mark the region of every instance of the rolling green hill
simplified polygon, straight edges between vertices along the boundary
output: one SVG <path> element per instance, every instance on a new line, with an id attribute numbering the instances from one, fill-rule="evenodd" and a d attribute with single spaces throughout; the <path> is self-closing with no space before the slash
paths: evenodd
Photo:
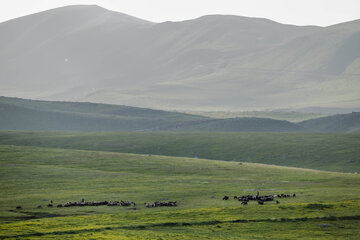
<path id="1" fill-rule="evenodd" d="M 117 105 L 111 105 L 91 103 L 63 102 L 36 101 L 32 100 L 14 98 L 0 97 L 0 129 L 45 130 L 102 131 L 125 131 L 148 130 L 157 127 L 178 124 L 189 121 L 195 121 L 208 119 L 205 117 L 180 113 L 132 107 Z"/>
<path id="2" fill-rule="evenodd" d="M 279 120 L 283 120 L 295 123 L 300 122 L 306 120 L 313 119 L 326 116 L 331 114 L 317 113 L 298 112 L 294 111 L 277 111 L 243 111 L 239 112 L 221 111 L 185 111 L 185 113 L 193 114 L 213 118 L 218 119 L 237 118 L 250 117 L 263 118 L 267 118 Z"/>
<path id="3" fill-rule="evenodd" d="M 318 169 L 333 171 L 354 172 L 360 172 L 360 134 L 354 134 L 295 133 L 218 133 L 214 132 L 208 133 L 189 132 L 185 133 L 167 132 L 157 132 L 141 133 L 137 132 L 105 133 L 48 132 L 4 131 L 0 131 L 0 144 L 5 144 L 23 146 L 34 146 L 75 149 L 150 154 L 199 158 L 244 162 L 253 162 L 305 168 Z"/>
<path id="4" fill-rule="evenodd" d="M 346 114 L 342 114 L 314 119 L 304 121 L 299 123 L 299 125 L 304 127 L 312 131 L 325 132 L 353 132 L 360 133 L 360 112 L 352 112 L 354 113 Z"/>
<path id="5" fill-rule="evenodd" d="M 211 161 L 202 159 L 179 158 L 164 156 L 146 155 L 12 146 L 0 145 L 0 239 L 168 239 L 234 239 L 234 235 L 246 239 L 301 239 L 356 239 L 360 233 L 358 226 L 360 215 L 360 175 L 337 173 L 246 163 L 240 165 L 234 162 Z M 266 202 L 263 206 L 251 201 L 246 207 L 232 197 L 234 195 L 256 194 L 257 190 L 262 194 L 296 193 L 296 197 L 278 199 L 280 203 Z M 135 207 L 109 206 L 86 207 L 50 208 L 45 206 L 52 200 L 57 205 L 81 200 L 83 198 L 87 201 L 133 201 L 137 203 Z M 166 207 L 146 208 L 143 203 L 154 201 L 177 201 L 178 207 Z M 225 194 L 232 198 L 227 201 L 221 200 Z M 21 205 L 21 209 L 14 208 Z"/>
<path id="6" fill-rule="evenodd" d="M 303 127 L 287 121 L 276 120 L 272 119 L 260 118 L 246 118 L 240 118 L 218 119 L 208 120 L 193 122 L 188 122 L 174 127 L 168 128 L 164 127 L 159 129 L 162 130 L 185 131 L 215 132 L 304 132 L 308 130 Z"/>
<path id="7" fill-rule="evenodd" d="M 49 130 L 54 131 L 58 130 L 75 131 L 203 131 L 234 132 L 293 132 L 308 131 L 304 127 L 285 121 L 269 119 L 251 118 L 217 119 L 211 119 L 207 117 L 176 112 L 169 112 L 158 110 L 117 105 L 98 104 L 94 103 L 68 102 L 62 102 L 40 101 L 14 98 L 0 97 L 0 129 L 17 130 Z"/>

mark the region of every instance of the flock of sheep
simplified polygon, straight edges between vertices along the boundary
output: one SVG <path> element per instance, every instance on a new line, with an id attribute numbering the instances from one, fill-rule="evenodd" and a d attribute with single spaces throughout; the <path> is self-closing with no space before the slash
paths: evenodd
<path id="1" fill-rule="evenodd" d="M 121 200 L 120 202 L 118 201 L 91 201 L 87 202 L 83 199 L 79 202 L 68 202 L 64 204 L 57 204 L 56 206 L 57 208 L 70 207 L 74 207 L 95 206 L 136 206 L 136 203 L 132 201 L 125 201 Z M 177 202 L 175 201 L 162 202 L 160 201 L 156 201 L 152 203 L 149 203 L 145 202 L 144 204 L 147 208 L 154 207 L 159 207 L 168 206 L 170 207 L 177 206 Z M 50 208 L 55 206 L 54 202 L 51 200 L 47 205 L 47 207 L 51 207 Z M 16 209 L 18 210 L 22 209 L 22 207 L 17 205 Z M 40 209 L 43 207 L 40 205 L 36 208 Z"/>
<path id="2" fill-rule="evenodd" d="M 68 207 L 74 207 L 95 206 L 136 206 L 136 203 L 132 201 L 122 201 L 124 200 L 118 201 L 91 201 L 87 202 L 83 199 L 79 202 L 68 202 L 64 204 L 57 204 L 56 206 L 57 208 Z M 258 204 L 262 205 L 266 202 L 275 200 L 275 198 L 281 198 L 296 197 L 296 193 L 290 194 L 264 195 L 260 195 L 258 191 L 256 195 L 252 195 L 234 196 L 233 198 L 241 202 L 242 205 L 247 205 L 249 201 L 257 201 Z M 144 205 L 148 208 L 161 207 L 165 206 L 170 207 L 178 206 L 176 201 L 161 202 L 162 201 L 156 201 L 152 203 L 145 202 Z M 52 200 L 51 200 L 47 207 L 53 207 L 55 206 Z M 229 196 L 224 196 L 221 200 L 229 200 Z M 22 209 L 22 206 L 17 206 L 16 209 Z M 40 204 L 37 208 L 43 208 Z M 280 203 L 277 199 L 276 204 Z"/>
<path id="3" fill-rule="evenodd" d="M 258 203 L 258 204 L 262 205 L 265 203 L 263 202 L 274 201 L 276 197 L 277 198 L 281 198 L 296 197 L 296 195 L 295 193 L 291 194 L 286 194 L 268 195 L 260 195 L 258 191 L 256 195 L 249 195 L 239 196 L 234 196 L 234 199 L 238 199 L 237 200 L 242 202 L 241 204 L 243 205 L 247 205 L 249 201 L 257 201 Z M 223 200 L 228 200 L 229 198 L 229 196 L 225 196 L 224 195 Z M 280 203 L 277 199 L 275 204 L 279 204 Z"/>
<path id="4" fill-rule="evenodd" d="M 95 201 L 85 202 L 85 200 L 83 198 L 81 202 L 68 202 L 64 204 L 58 204 L 57 206 L 58 208 L 67 207 L 71 207 L 78 206 L 76 207 L 89 206 L 100 206 L 104 205 L 109 206 L 133 206 L 137 205 L 133 202 L 131 201 L 125 201 L 121 200 L 120 202 L 118 201 Z M 53 202 L 52 201 L 46 206 L 50 207 L 53 207 Z"/>

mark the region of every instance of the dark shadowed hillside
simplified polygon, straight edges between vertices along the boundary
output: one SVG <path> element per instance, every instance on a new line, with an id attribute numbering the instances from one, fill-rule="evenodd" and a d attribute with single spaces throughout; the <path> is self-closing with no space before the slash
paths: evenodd
<path id="1" fill-rule="evenodd" d="M 21 130 L 56 130 L 79 131 L 187 131 L 250 132 L 292 132 L 305 131 L 306 129 L 293 123 L 285 121 L 271 119 L 251 118 L 217 119 L 211 119 L 207 117 L 182 113 L 157 110 L 117 105 L 98 104 L 94 103 L 64 102 L 39 101 L 14 98 L 0 97 L 0 129 Z"/>
<path id="2" fill-rule="evenodd" d="M 175 110 L 229 110 L 299 108 L 312 106 L 329 107 L 359 107 L 358 93 L 360 89 L 359 80 L 360 52 L 359 48 L 360 34 L 360 20 L 327 27 L 285 25 L 266 19 L 224 15 L 211 15 L 180 22 L 152 23 L 96 6 L 70 6 L 51 10 L 0 23 L 0 95 L 13 96 L 36 99 L 97 102 Z"/>
<path id="3" fill-rule="evenodd" d="M 149 130 L 163 126 L 178 124 L 188 121 L 197 121 L 207 119 L 204 117 L 180 113 L 124 106 L 89 103 L 63 102 L 58 102 L 38 101 L 13 98 L 0 97 L 0 129 L 27 130 L 52 130 L 95 131 L 126 131 Z"/>
<path id="4" fill-rule="evenodd" d="M 0 97 L 0 129 L 17 130 L 38 130 L 93 131 L 182 131 L 187 132 L 191 131 L 206 132 L 316 132 L 359 132 L 360 126 L 359 113 L 346 114 L 312 119 L 298 123 L 294 123 L 287 121 L 267 118 L 247 117 L 243 117 L 220 119 L 214 119 L 209 117 L 190 114 L 119 105 L 115 105 L 81 102 L 59 102 L 32 100 L 16 98 Z"/>
<path id="5" fill-rule="evenodd" d="M 158 110 L 116 105 L 90 103 L 68 102 L 58 102 L 40 101 L 14 98 L 0 97 L 0 129 L 25 130 L 55 130 L 78 131 L 186 131 L 223 132 L 294 132 L 307 131 L 304 127 L 286 121 L 262 118 L 245 118 L 213 119 L 201 116 L 175 112 L 169 112 Z"/>
<path id="6" fill-rule="evenodd" d="M 354 113 L 346 114 L 342 114 L 331 116 L 314 119 L 304 121 L 298 124 L 308 129 L 313 131 L 324 132 L 349 132 L 360 133 L 360 112 L 352 112 Z"/>

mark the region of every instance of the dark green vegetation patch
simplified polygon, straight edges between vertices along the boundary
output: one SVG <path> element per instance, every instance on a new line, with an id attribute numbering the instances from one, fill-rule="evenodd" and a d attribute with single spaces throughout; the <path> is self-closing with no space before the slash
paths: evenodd
<path id="1" fill-rule="evenodd" d="M 312 133 L 176 133 L 172 132 L 128 133 L 86 133 L 64 132 L 32 132 L 10 131 L 0 131 L 0 144 L 49 147 L 60 148 L 135 153 L 210 159 L 243 162 L 253 162 L 296 167 L 346 172 L 360 172 L 360 134 L 334 134 Z"/>
<path id="2" fill-rule="evenodd" d="M 330 204 L 324 204 L 316 203 L 314 204 L 308 204 L 307 203 L 306 208 L 313 209 L 320 209 L 331 208 L 334 206 Z"/>
<path id="3" fill-rule="evenodd" d="M 162 126 L 172 126 L 189 121 L 196 121 L 208 119 L 206 117 L 174 112 L 169 112 L 157 110 L 117 105 L 90 103 L 68 102 L 60 102 L 40 101 L 14 98 L 0 97 L 0 129 L 40 130 L 83 131 L 125 131 L 148 130 Z"/>

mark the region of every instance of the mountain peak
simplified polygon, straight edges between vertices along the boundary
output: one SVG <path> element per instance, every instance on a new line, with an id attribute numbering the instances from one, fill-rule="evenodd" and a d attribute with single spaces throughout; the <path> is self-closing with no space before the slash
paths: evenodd
<path id="1" fill-rule="evenodd" d="M 111 11 L 101 6 L 94 4 L 76 4 L 74 5 L 69 5 L 65 6 L 52 9 L 49 10 L 56 10 L 54 11 L 61 9 L 96 9 L 106 11 Z"/>
<path id="2" fill-rule="evenodd" d="M 3 23 L 12 22 L 22 22 L 23 18 L 27 22 L 37 21 L 45 23 L 49 20 L 52 21 L 66 21 L 70 20 L 75 22 L 80 19 L 83 21 L 87 21 L 91 22 L 95 19 L 99 18 L 104 20 L 110 18 L 115 22 L 120 22 L 140 24 L 153 24 L 152 22 L 138 18 L 119 12 L 109 10 L 98 5 L 69 5 L 66 6 L 55 8 L 25 16 L 6 21 Z"/>
<path id="3" fill-rule="evenodd" d="M 76 11 L 77 13 L 90 14 L 106 14 L 110 15 L 115 18 L 125 20 L 128 22 L 144 23 L 151 24 L 152 22 L 132 16 L 131 16 L 127 14 L 115 11 L 110 10 L 98 5 L 94 4 L 95 5 L 70 5 L 50 10 L 49 11 L 55 10 L 53 11 L 71 11 L 69 12 Z"/>
<path id="4" fill-rule="evenodd" d="M 111 11 L 95 5 L 72 5 L 35 14 L 0 24 L 0 94 L 41 99 L 90 101 L 167 109 L 227 110 L 264 109 L 314 106 L 331 107 L 353 107 L 359 105 L 358 94 L 360 85 L 356 78 L 359 73 L 360 59 L 358 54 L 359 30 L 357 21 L 346 23 L 335 28 L 306 27 L 282 24 L 267 19 L 236 16 L 232 15 L 209 15 L 191 20 L 172 23 L 152 23 L 121 13 Z M 332 89 L 331 94 L 322 89 Z"/>

